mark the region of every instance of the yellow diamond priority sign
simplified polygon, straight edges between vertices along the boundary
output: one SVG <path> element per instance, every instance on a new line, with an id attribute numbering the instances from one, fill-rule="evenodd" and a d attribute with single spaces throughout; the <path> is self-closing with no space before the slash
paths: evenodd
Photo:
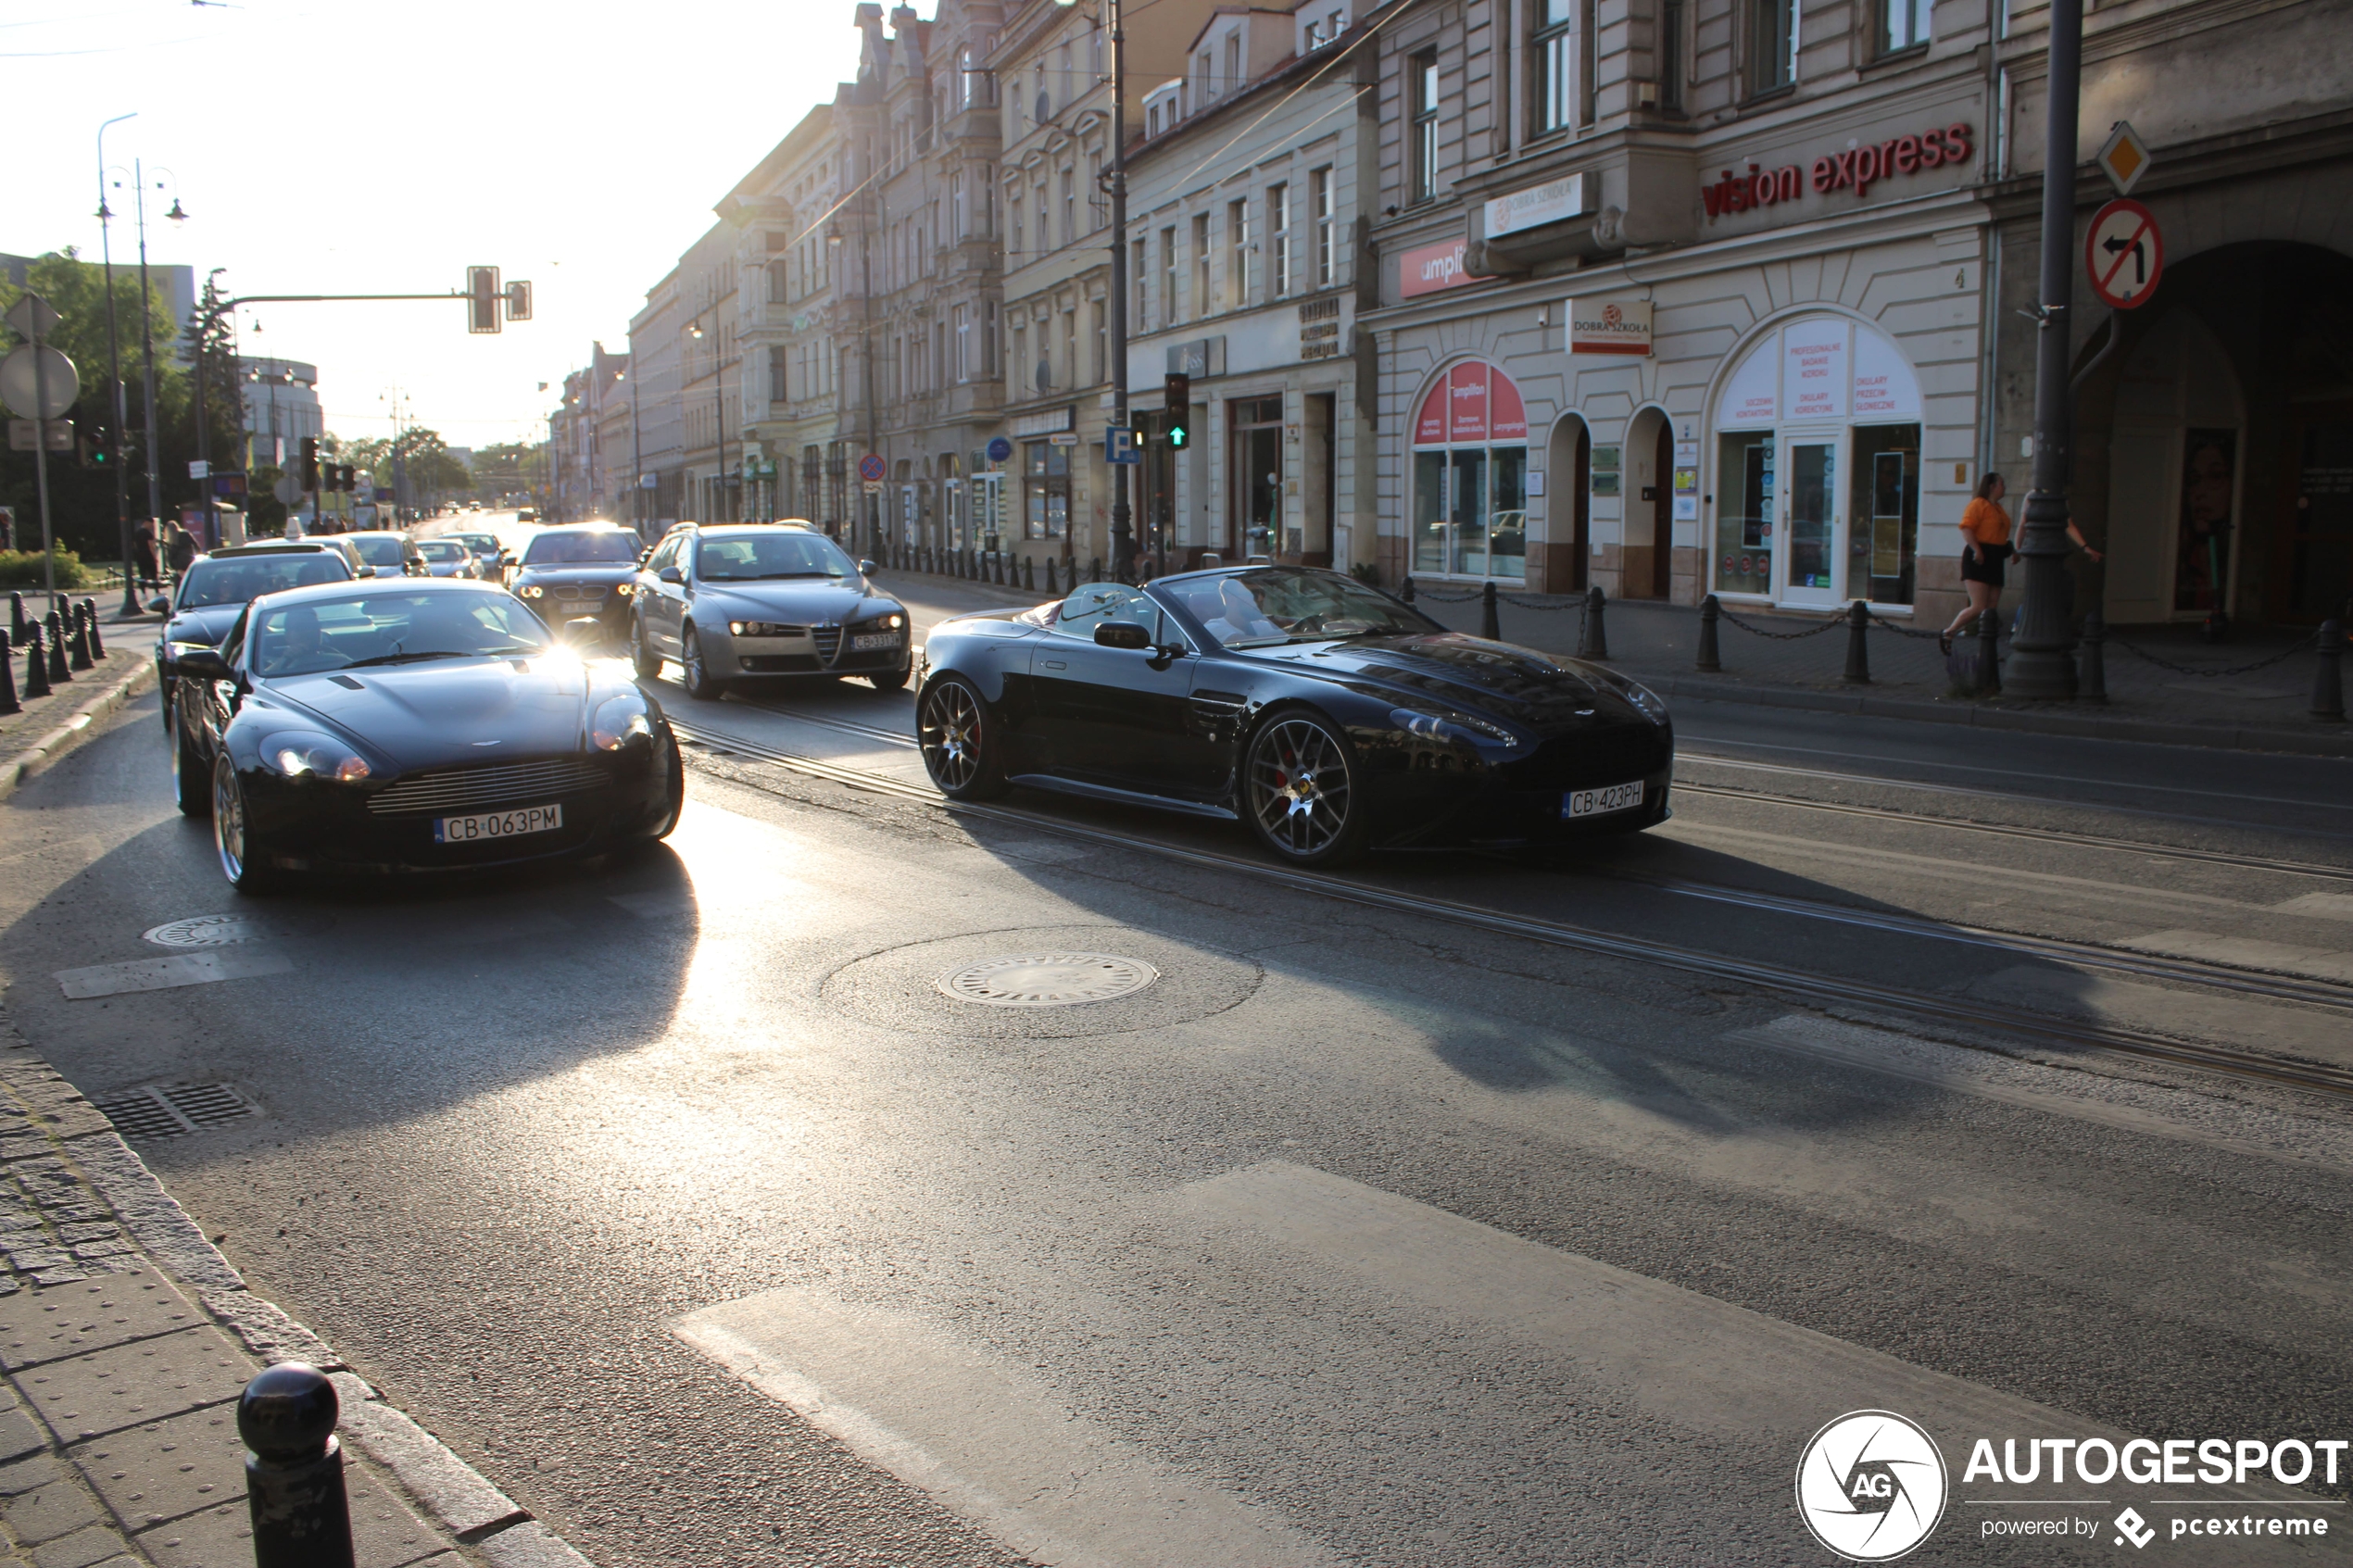
<path id="1" fill-rule="evenodd" d="M 2127 121 L 2116 122 L 2108 138 L 2096 157 L 2096 161 L 2120 196 L 2129 196 L 2136 183 L 2152 164 L 2153 158 L 2146 146 Z"/>

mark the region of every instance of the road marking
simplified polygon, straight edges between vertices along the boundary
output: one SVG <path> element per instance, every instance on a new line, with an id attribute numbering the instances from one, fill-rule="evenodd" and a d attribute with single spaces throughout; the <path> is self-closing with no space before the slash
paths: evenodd
<path id="1" fill-rule="evenodd" d="M 2340 949 L 2317 948 L 2186 929 L 2173 929 L 2122 939 L 2116 945 L 2152 953 L 2342 982 L 2353 981 L 2353 954 Z"/>
<path id="2" fill-rule="evenodd" d="M 679 1337 L 875 1464 L 983 1528 L 1023 1556 L 1061 1568 L 1309 1568 L 1333 1561 L 1312 1538 L 1227 1492 L 1166 1468 L 1059 1398 L 1050 1387 L 909 1312 L 845 1304 L 814 1292 L 785 1287 L 688 1314 L 669 1325 Z"/>
<path id="3" fill-rule="evenodd" d="M 127 993 L 157 990 L 292 972 L 295 964 L 283 955 L 261 951 L 220 950 L 138 960 L 57 972 L 56 977 L 69 999 L 86 999 Z"/>

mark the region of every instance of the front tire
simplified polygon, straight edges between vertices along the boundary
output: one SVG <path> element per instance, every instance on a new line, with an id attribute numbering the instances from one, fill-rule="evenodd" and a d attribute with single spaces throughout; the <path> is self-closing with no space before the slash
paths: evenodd
<path id="1" fill-rule="evenodd" d="M 918 739 L 925 768 L 936 786 L 950 799 L 963 801 L 988 800 L 1002 796 L 1008 789 L 996 737 L 995 723 L 978 689 L 960 676 L 946 675 L 933 682 L 924 692 L 919 707 Z"/>
<path id="2" fill-rule="evenodd" d="M 876 692 L 887 693 L 904 689 L 911 680 L 912 671 L 911 664 L 893 671 L 870 674 L 868 678 Z"/>
<path id="3" fill-rule="evenodd" d="M 663 661 L 662 657 L 647 637 L 642 615 L 632 615 L 628 641 L 629 656 L 637 678 L 642 681 L 655 681 L 661 676 Z"/>
<path id="4" fill-rule="evenodd" d="M 710 671 L 703 655 L 697 631 L 690 623 L 683 632 L 681 662 L 685 687 L 689 696 L 699 700 L 717 700 L 724 695 L 725 683 L 713 676 Z"/>
<path id="5" fill-rule="evenodd" d="M 1338 864 L 1360 852 L 1365 834 L 1366 805 L 1359 797 L 1360 774 L 1351 746 L 1337 727 L 1321 715 L 1302 709 L 1277 711 L 1258 730 L 1249 746 L 1241 786 L 1244 815 L 1262 844 L 1292 864 L 1321 866 Z"/>
<path id="6" fill-rule="evenodd" d="M 223 873 L 233 888 L 241 894 L 258 894 L 271 890 L 278 881 L 250 830 L 247 810 L 241 780 L 229 755 L 224 751 L 217 759 L 213 772 L 212 807 L 215 843 Z"/>
<path id="7" fill-rule="evenodd" d="M 209 771 L 201 754 L 193 744 L 184 722 L 174 724 L 173 757 L 173 774 L 178 809 L 184 816 L 201 821 L 212 809 L 212 797 L 209 786 Z"/>

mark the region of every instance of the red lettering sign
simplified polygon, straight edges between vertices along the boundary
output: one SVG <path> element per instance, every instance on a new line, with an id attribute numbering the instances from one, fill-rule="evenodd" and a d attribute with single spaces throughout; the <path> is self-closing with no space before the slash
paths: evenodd
<path id="1" fill-rule="evenodd" d="M 1721 170 L 1717 180 L 1701 187 L 1702 205 L 1710 222 L 1722 216 L 1796 200 L 1807 187 L 1819 195 L 1846 187 L 1864 198 L 1873 183 L 1951 165 L 1958 167 L 1973 158 L 1972 128 L 1964 122 L 1851 148 L 1816 158 L 1804 170 L 1794 164 L 1767 171 L 1751 163 L 1744 171 Z"/>
<path id="2" fill-rule="evenodd" d="M 1476 281 L 1464 270 L 1467 241 L 1458 238 L 1407 251 L 1400 255 L 1400 298 L 1409 298 L 1466 285 Z"/>
<path id="3" fill-rule="evenodd" d="M 1489 437 L 1489 370 L 1485 365 L 1463 364 L 1450 371 L 1448 389 L 1448 440 L 1454 442 L 1485 442 Z"/>

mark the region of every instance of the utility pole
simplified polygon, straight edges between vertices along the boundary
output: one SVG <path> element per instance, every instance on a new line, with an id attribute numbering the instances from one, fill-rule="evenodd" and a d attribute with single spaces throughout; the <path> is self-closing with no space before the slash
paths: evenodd
<path id="1" fill-rule="evenodd" d="M 1114 428 L 1130 429 L 1127 370 L 1127 242 L 1126 223 L 1124 35 L 1120 0 L 1102 0 L 1109 22 L 1112 58 L 1111 78 L 1113 103 L 1110 130 L 1112 159 L 1110 197 L 1112 242 L 1109 324 L 1113 401 L 1112 420 Z M 1112 513 L 1113 577 L 1122 583 L 1134 578 L 1134 544 L 1131 531 L 1130 463 L 1114 463 L 1114 496 Z"/>
<path id="2" fill-rule="evenodd" d="M 874 295 L 871 260 L 872 234 L 882 228 L 886 216 L 883 191 L 878 173 L 871 166 L 871 150 L 867 176 L 873 183 L 874 223 L 861 226 L 862 302 L 862 348 L 867 421 L 866 451 L 878 454 L 880 445 L 877 393 L 875 383 L 873 336 Z M 884 490 L 874 490 L 869 513 L 871 529 L 866 552 L 880 558 Z M 862 481 L 862 501 L 866 497 Z"/>
<path id="3" fill-rule="evenodd" d="M 106 197 L 107 167 L 103 149 L 105 130 L 113 124 L 135 117 L 135 111 L 103 121 L 97 134 L 101 200 L 97 214 L 102 229 L 102 262 L 106 279 L 112 416 L 113 467 L 120 533 L 124 565 L 124 615 L 139 613 L 133 569 L 127 475 L 123 464 L 123 437 L 128 408 L 120 371 L 119 334 L 110 254 L 110 208 Z M 161 540 L 157 537 L 155 547 L 160 555 Z"/>
<path id="4" fill-rule="evenodd" d="M 160 547 L 163 537 L 159 475 L 160 444 L 157 413 L 157 387 L 152 338 L 152 315 L 144 210 L 144 163 L 134 159 L 134 200 L 139 248 L 141 330 L 144 362 L 144 401 L 146 439 L 145 457 L 147 476 L 148 513 Z"/>
<path id="5" fill-rule="evenodd" d="M 2076 696 L 2072 620 L 2066 570 L 2072 429 L 2070 370 L 2082 0 L 2050 0 L 2046 134 L 2042 218 L 2035 427 L 2032 492 L 2025 507 L 2018 552 L 2024 569 L 2022 614 L 2003 690 L 2012 696 L 2069 701 Z"/>

